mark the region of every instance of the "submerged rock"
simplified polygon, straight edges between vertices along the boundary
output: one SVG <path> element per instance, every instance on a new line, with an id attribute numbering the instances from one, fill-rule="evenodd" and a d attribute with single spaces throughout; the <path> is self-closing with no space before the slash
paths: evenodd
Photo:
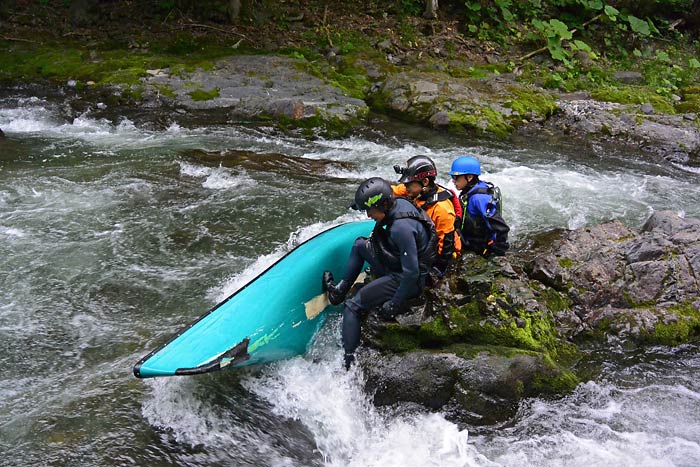
<path id="1" fill-rule="evenodd" d="M 285 176 L 300 177 L 307 177 L 311 175 L 327 177 L 330 170 L 347 170 L 352 168 L 351 163 L 321 159 L 312 159 L 290 155 L 274 153 L 261 153 L 239 150 L 231 150 L 224 152 L 209 152 L 201 150 L 192 150 L 185 153 L 185 157 L 197 163 L 213 167 L 241 168 L 261 172 L 278 173 Z"/>

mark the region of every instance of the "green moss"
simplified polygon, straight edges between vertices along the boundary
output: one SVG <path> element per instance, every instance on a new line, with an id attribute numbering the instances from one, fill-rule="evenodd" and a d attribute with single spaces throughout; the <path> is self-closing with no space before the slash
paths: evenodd
<path id="1" fill-rule="evenodd" d="M 342 119 L 336 116 L 317 111 L 318 112 L 314 115 L 299 119 L 295 119 L 282 115 L 273 116 L 263 115 L 257 117 L 261 120 L 274 120 L 284 130 L 291 130 L 300 129 L 304 136 L 311 137 L 317 134 L 327 137 L 341 137 L 347 135 L 351 128 L 367 117 L 367 113 L 359 114 L 357 117 L 349 119 Z"/>
<path id="2" fill-rule="evenodd" d="M 164 84 L 156 84 L 154 86 L 162 96 L 173 99 L 177 97 L 176 93 L 175 93 L 170 85 Z"/>
<path id="3" fill-rule="evenodd" d="M 549 117 L 558 109 L 554 99 L 551 94 L 532 88 L 528 88 L 520 86 L 510 86 L 509 91 L 514 98 L 508 101 L 504 105 L 514 110 L 520 117 L 525 117 L 532 113 L 541 117 Z"/>
<path id="4" fill-rule="evenodd" d="M 216 98 L 220 96 L 220 90 L 218 87 L 208 91 L 200 88 L 190 92 L 188 94 L 192 99 L 194 101 L 207 101 Z"/>
<path id="5" fill-rule="evenodd" d="M 595 100 L 625 104 L 644 104 L 648 103 L 652 105 L 656 111 L 673 114 L 675 111 L 673 106 L 670 101 L 656 93 L 651 88 L 640 86 L 623 86 L 621 87 L 602 87 L 592 91 L 591 95 Z"/>
<path id="6" fill-rule="evenodd" d="M 571 300 L 567 295 L 560 293 L 554 289 L 548 287 L 540 292 L 543 299 L 549 310 L 554 313 L 564 311 L 569 309 L 571 305 Z"/>
<path id="7" fill-rule="evenodd" d="M 557 358 L 564 345 L 558 341 L 556 329 L 549 315 L 543 312 L 533 316 L 514 306 L 511 311 L 504 308 L 498 309 L 498 318 L 489 318 L 488 312 L 482 309 L 487 304 L 473 302 L 458 308 L 449 308 L 446 317 L 439 317 L 427 323 L 423 323 L 417 331 L 399 326 L 389 327 L 380 339 L 387 348 L 391 348 L 393 342 L 406 341 L 401 350 L 406 350 L 406 346 L 435 347 L 467 342 L 472 345 L 482 345 L 510 347 L 528 351 L 546 352 Z M 490 296 L 487 300 L 495 303 L 497 298 Z"/>
<path id="8" fill-rule="evenodd" d="M 307 61 L 304 56 L 294 56 L 300 60 L 297 66 L 300 70 L 310 74 L 339 89 L 347 96 L 359 99 L 365 99 L 370 86 L 370 82 L 364 71 L 350 64 L 343 65 L 338 67 L 330 65 L 320 61 Z"/>
<path id="9" fill-rule="evenodd" d="M 534 378 L 532 382 L 533 389 L 536 394 L 543 394 L 558 395 L 568 393 L 574 390 L 580 382 L 579 378 L 574 373 L 569 370 L 561 370 L 546 374 L 537 374 Z"/>
<path id="10" fill-rule="evenodd" d="M 507 65 L 503 64 L 493 64 L 462 66 L 454 63 L 450 63 L 447 69 L 447 73 L 451 76 L 456 78 L 483 79 L 508 71 Z"/>
<path id="11" fill-rule="evenodd" d="M 682 97 L 682 101 L 676 103 L 675 108 L 677 112 L 682 113 L 700 113 L 700 90 L 698 86 L 690 86 L 683 89 L 681 93 Z"/>
<path id="12" fill-rule="evenodd" d="M 511 134 L 514 129 L 505 119 L 504 115 L 487 106 L 476 107 L 472 112 L 456 111 L 448 112 L 450 119 L 449 130 L 455 132 L 466 132 L 480 134 L 492 134 L 501 137 L 505 137 Z"/>
<path id="13" fill-rule="evenodd" d="M 564 257 L 565 258 L 560 258 L 558 261 L 559 265 L 563 267 L 568 269 L 573 267 L 573 262 L 570 258 Z"/>
<path id="14" fill-rule="evenodd" d="M 182 56 L 161 52 L 137 51 L 124 48 L 120 49 L 101 49 L 97 46 L 88 48 L 82 44 L 69 42 L 54 42 L 47 44 L 0 42 L 0 79 L 16 81 L 39 80 L 45 79 L 60 82 L 72 79 L 85 82 L 90 81 L 105 85 L 140 84 L 141 78 L 148 75 L 147 70 L 169 68 L 175 73 L 179 70 L 212 69 L 214 65 L 212 59 L 232 54 L 231 50 L 222 48 L 209 48 L 205 51 L 199 51 L 195 54 Z"/>
<path id="15" fill-rule="evenodd" d="M 493 345 L 477 345 L 462 343 L 456 343 L 443 348 L 447 352 L 453 353 L 458 356 L 465 359 L 471 359 L 482 353 L 487 353 L 491 355 L 500 356 L 511 358 L 520 355 L 540 355 L 540 353 L 532 351 L 517 348 Z"/>
<path id="16" fill-rule="evenodd" d="M 671 308 L 670 310 L 676 313 L 678 319 L 674 322 L 664 323 L 657 323 L 652 334 L 643 335 L 644 340 L 655 344 L 668 345 L 678 345 L 700 336 L 700 311 L 695 308 L 689 303 Z"/>

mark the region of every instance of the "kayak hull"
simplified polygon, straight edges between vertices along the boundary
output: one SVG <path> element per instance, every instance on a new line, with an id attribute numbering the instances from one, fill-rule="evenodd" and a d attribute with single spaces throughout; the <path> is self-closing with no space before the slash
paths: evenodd
<path id="1" fill-rule="evenodd" d="M 226 368 L 265 363 L 292 357 L 305 352 L 314 335 L 322 325 L 331 306 L 322 290 L 322 273 L 326 270 L 332 271 L 335 277 L 341 277 L 350 251 L 356 237 L 369 236 L 374 224 L 373 220 L 342 224 L 327 230 L 302 243 L 228 298 L 172 337 L 163 345 L 141 359 L 133 368 L 135 376 L 142 378 L 166 376 L 201 374 Z"/>

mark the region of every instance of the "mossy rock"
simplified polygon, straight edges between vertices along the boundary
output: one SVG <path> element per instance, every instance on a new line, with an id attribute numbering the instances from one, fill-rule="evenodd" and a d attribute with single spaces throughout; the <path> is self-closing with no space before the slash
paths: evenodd
<path id="1" fill-rule="evenodd" d="M 604 87 L 593 90 L 591 93 L 592 98 L 599 101 L 609 102 L 613 102 L 621 104 L 651 104 L 657 112 L 673 114 L 675 110 L 671 102 L 648 87 L 638 86 L 625 86 L 621 87 Z"/>
<path id="2" fill-rule="evenodd" d="M 552 95 L 534 87 L 514 86 L 509 86 L 508 90 L 513 97 L 507 101 L 504 105 L 513 110 L 521 117 L 527 117 L 533 114 L 542 118 L 546 118 L 552 115 L 558 108 Z"/>
<path id="3" fill-rule="evenodd" d="M 664 322 L 656 323 L 653 332 L 643 332 L 641 336 L 642 342 L 646 343 L 673 346 L 689 342 L 700 337 L 700 310 L 689 303 L 670 308 L 671 312 L 675 313 L 675 319 L 666 318 Z"/>
<path id="4" fill-rule="evenodd" d="M 479 135 L 492 134 L 498 137 L 507 137 L 514 131 L 514 127 L 508 122 L 505 116 L 501 113 L 488 106 L 478 106 L 470 111 L 451 111 L 447 113 L 450 119 L 449 129 L 451 132 L 475 134 Z"/>
<path id="5" fill-rule="evenodd" d="M 675 105 L 676 112 L 681 113 L 700 113 L 700 94 L 692 94 L 694 95 L 689 95 Z"/>
<path id="6" fill-rule="evenodd" d="M 194 101 L 198 102 L 211 100 L 220 97 L 220 88 L 215 88 L 208 91 L 201 88 L 197 89 L 187 93 L 192 99 Z"/>

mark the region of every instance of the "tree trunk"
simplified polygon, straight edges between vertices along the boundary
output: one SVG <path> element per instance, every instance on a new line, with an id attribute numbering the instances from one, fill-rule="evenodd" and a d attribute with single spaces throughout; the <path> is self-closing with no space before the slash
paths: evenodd
<path id="1" fill-rule="evenodd" d="M 228 11 L 229 15 L 229 19 L 231 23 L 235 23 L 238 19 L 240 15 L 241 7 L 241 0 L 229 0 L 229 6 Z"/>
<path id="2" fill-rule="evenodd" d="M 438 5 L 438 0 L 426 0 L 426 7 L 425 11 L 423 15 L 426 18 L 432 19 L 436 19 L 437 17 Z"/>

